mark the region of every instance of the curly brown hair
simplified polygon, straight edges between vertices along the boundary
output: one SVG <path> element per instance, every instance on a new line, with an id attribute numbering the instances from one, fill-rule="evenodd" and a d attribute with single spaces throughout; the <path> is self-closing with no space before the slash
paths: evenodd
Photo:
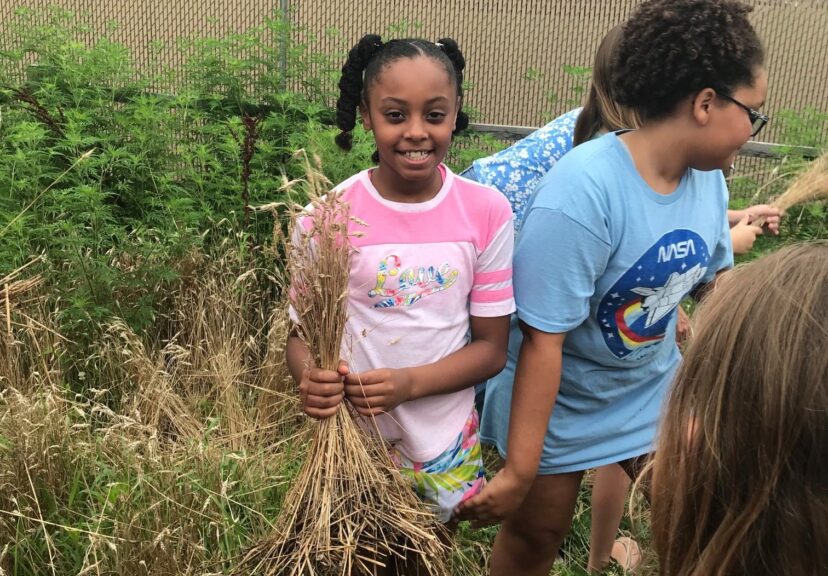
<path id="1" fill-rule="evenodd" d="M 636 107 L 645 119 L 658 119 L 669 115 L 680 101 L 689 95 L 708 87 L 728 95 L 739 86 L 752 85 L 756 71 L 764 62 L 764 51 L 760 40 L 747 17 L 752 7 L 741 2 L 729 0 L 651 0 L 644 3 L 635 11 L 626 24 L 619 44 L 613 69 L 613 86 L 618 103 Z"/>

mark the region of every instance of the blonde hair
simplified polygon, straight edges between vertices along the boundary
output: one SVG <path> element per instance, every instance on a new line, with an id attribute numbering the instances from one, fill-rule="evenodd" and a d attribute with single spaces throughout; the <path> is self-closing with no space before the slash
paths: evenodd
<path id="1" fill-rule="evenodd" d="M 697 312 L 694 333 L 668 399 L 656 448 L 651 489 L 651 503 L 653 539 L 664 576 L 811 575 L 828 573 L 828 312 L 828 242 L 789 246 L 726 274 Z"/>
<path id="2" fill-rule="evenodd" d="M 601 41 L 595 56 L 591 84 L 583 109 L 577 119 L 572 144 L 577 145 L 590 139 L 602 130 L 613 131 L 624 129 L 637 129 L 641 123 L 639 116 L 633 108 L 622 106 L 616 102 L 612 88 L 613 56 L 623 34 L 623 25 L 617 25 L 610 30 Z"/>

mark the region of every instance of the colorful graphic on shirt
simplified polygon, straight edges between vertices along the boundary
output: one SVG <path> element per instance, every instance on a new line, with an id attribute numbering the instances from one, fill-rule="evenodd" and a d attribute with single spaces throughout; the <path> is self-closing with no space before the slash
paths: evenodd
<path id="1" fill-rule="evenodd" d="M 650 354 L 664 338 L 674 312 L 681 301 L 703 278 L 711 257 L 706 243 L 696 232 L 681 229 L 673 231 L 663 236 L 607 291 L 598 308 L 598 319 L 604 339 L 611 352 L 619 358 L 637 359 Z"/>
<path id="2" fill-rule="evenodd" d="M 439 268 L 432 266 L 425 267 L 419 266 L 401 269 L 402 262 L 399 256 L 391 254 L 380 262 L 377 270 L 375 287 L 368 292 L 369 297 L 385 297 L 373 305 L 373 308 L 385 308 L 410 306 L 424 297 L 450 288 L 456 281 L 460 272 L 446 263 L 442 264 Z M 390 279 L 396 279 L 396 287 L 386 286 Z"/>

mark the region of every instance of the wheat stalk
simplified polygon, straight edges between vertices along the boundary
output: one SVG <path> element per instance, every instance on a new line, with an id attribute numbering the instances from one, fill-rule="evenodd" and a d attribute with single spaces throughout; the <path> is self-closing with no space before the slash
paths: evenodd
<path id="1" fill-rule="evenodd" d="M 155 430 L 163 437 L 171 440 L 181 438 L 192 440 L 200 438 L 203 433 L 202 426 L 185 400 L 175 391 L 170 374 L 165 370 L 161 359 L 153 357 L 135 332 L 121 320 L 114 320 L 107 329 L 110 340 L 107 350 L 113 364 L 120 363 L 126 370 L 136 387 L 135 391 L 126 399 L 127 411 L 138 422 Z"/>
<path id="2" fill-rule="evenodd" d="M 828 199 L 828 151 L 810 164 L 806 170 L 796 178 L 783 194 L 773 201 L 771 206 L 784 211 L 795 205 L 819 200 Z M 755 220 L 754 225 L 762 226 L 765 222 L 764 217 Z"/>
<path id="3" fill-rule="evenodd" d="M 31 292 L 43 283 L 43 278 L 41 274 L 36 274 L 28 278 L 22 279 L 17 278 L 31 266 L 43 260 L 43 256 L 39 256 L 31 260 L 22 266 L 10 272 L 4 276 L 0 277 L 0 288 L 2 297 L 5 301 L 5 305 L 7 316 L 7 321 L 10 322 L 10 311 L 12 300 L 24 293 Z"/>

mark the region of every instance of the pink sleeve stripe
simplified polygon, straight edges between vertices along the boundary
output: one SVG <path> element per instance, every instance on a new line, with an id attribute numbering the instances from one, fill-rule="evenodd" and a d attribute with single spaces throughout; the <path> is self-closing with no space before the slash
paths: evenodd
<path id="1" fill-rule="evenodd" d="M 509 286 L 498 290 L 486 291 L 475 290 L 471 292 L 470 300 L 473 302 L 483 303 L 503 301 L 513 297 L 513 289 L 511 285 Z"/>
<path id="2" fill-rule="evenodd" d="M 473 284 L 491 284 L 510 280 L 512 276 L 512 268 L 505 269 L 489 272 L 481 272 L 474 275 Z"/>

